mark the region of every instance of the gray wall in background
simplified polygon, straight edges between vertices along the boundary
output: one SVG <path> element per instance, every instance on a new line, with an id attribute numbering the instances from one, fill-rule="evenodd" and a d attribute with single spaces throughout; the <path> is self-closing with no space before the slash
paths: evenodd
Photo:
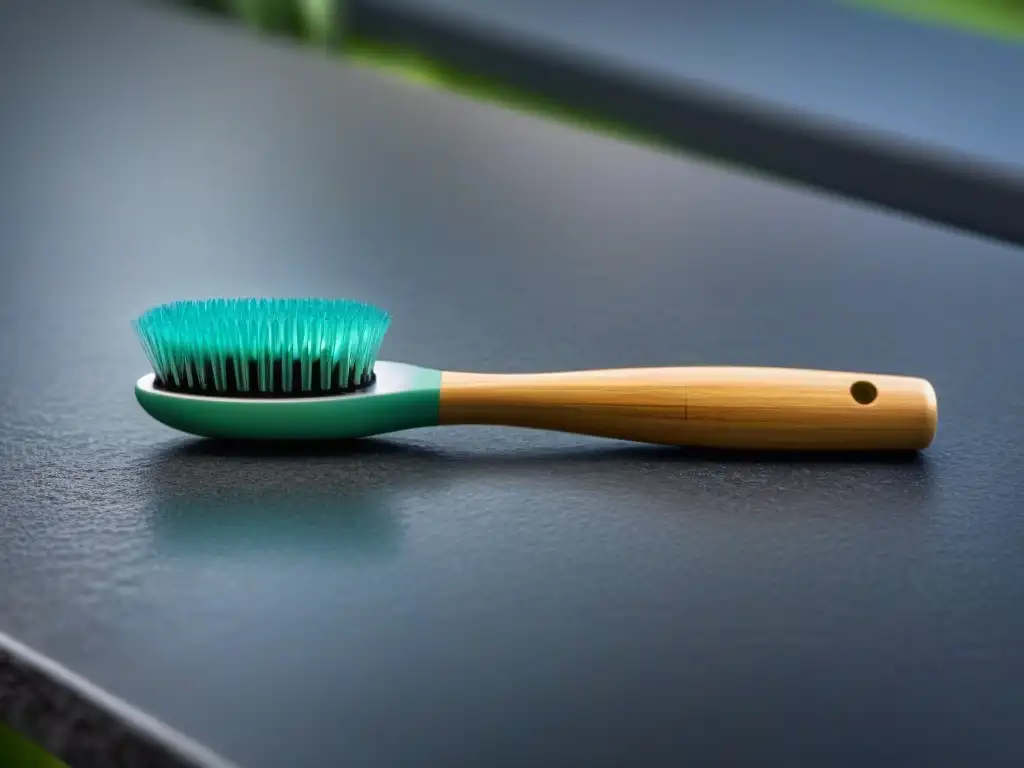
<path id="1" fill-rule="evenodd" d="M 413 46 L 460 66 L 635 125 L 692 150 L 707 153 L 820 188 L 1017 243 L 1024 241 L 1024 99 L 1020 98 L 1020 72 L 1024 70 L 1024 47 L 860 11 L 826 0 L 779 0 L 757 3 L 746 0 L 563 0 L 352 0 L 351 24 L 362 35 Z"/>

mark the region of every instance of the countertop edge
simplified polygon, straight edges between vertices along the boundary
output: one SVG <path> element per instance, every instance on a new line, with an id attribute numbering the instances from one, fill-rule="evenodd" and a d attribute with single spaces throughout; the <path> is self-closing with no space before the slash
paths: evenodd
<path id="1" fill-rule="evenodd" d="M 58 663 L 5 634 L 0 632 L 0 720 L 70 765 L 113 766 L 124 768 L 139 766 L 186 768 L 234 768 L 233 764 L 65 668 Z"/>

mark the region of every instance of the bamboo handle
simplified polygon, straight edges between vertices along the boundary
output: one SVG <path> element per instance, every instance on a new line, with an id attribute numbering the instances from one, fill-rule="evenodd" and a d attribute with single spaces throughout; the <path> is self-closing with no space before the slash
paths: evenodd
<path id="1" fill-rule="evenodd" d="M 488 374 L 445 372 L 442 376 L 439 420 L 441 424 L 485 424 L 544 429 L 657 444 L 749 450 L 922 450 L 932 442 L 938 424 L 935 390 L 927 380 L 900 376 L 826 371 L 767 368 L 681 367 L 602 370 L 536 374 Z"/>

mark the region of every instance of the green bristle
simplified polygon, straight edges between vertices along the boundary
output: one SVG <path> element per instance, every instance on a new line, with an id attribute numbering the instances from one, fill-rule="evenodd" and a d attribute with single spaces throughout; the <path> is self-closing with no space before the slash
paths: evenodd
<path id="1" fill-rule="evenodd" d="M 364 388 L 373 382 L 374 365 L 391 318 L 376 306 L 348 300 L 308 299 L 217 299 L 175 302 L 150 309 L 134 321 L 134 329 L 156 375 L 156 386 L 172 391 L 215 396 L 248 397 L 293 397 L 338 394 Z"/>

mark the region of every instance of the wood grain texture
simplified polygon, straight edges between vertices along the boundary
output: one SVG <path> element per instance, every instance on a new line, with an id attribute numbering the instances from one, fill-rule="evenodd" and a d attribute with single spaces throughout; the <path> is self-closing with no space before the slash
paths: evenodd
<path id="1" fill-rule="evenodd" d="M 443 373 L 440 412 L 440 424 L 487 424 L 552 430 L 658 444 L 750 450 L 921 450 L 931 444 L 937 428 L 937 400 L 931 384 L 923 379 L 890 375 L 770 368 L 680 367 L 604 370 L 534 374 L 488 374 L 449 372 Z"/>

